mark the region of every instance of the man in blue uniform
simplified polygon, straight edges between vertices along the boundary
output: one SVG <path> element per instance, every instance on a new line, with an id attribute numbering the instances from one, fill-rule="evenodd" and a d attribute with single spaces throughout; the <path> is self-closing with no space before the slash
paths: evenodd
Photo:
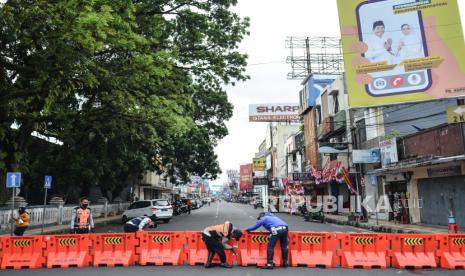
<path id="1" fill-rule="evenodd" d="M 142 231 L 146 228 L 155 228 L 157 227 L 156 222 L 156 215 L 149 216 L 151 217 L 145 216 L 137 217 L 130 220 L 124 225 L 124 232 L 127 233 L 133 233 L 138 231 Z"/>
<path id="2" fill-rule="evenodd" d="M 270 232 L 269 240 L 267 250 L 267 265 L 263 268 L 268 269 L 273 269 L 273 265 L 274 249 L 278 240 L 280 241 L 281 245 L 281 249 L 283 261 L 283 267 L 288 267 L 288 225 L 282 220 L 273 214 L 269 213 L 262 212 L 257 219 L 258 221 L 252 226 L 246 229 L 247 233 L 257 229 L 262 226 L 268 231 Z"/>

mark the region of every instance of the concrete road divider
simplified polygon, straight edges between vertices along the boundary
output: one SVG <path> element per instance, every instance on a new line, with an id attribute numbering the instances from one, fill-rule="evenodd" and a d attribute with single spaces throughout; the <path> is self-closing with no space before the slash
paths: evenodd
<path id="1" fill-rule="evenodd" d="M 405 269 L 406 268 L 412 269 L 429 268 L 437 268 L 437 263 L 436 252 L 438 243 L 437 242 L 436 235 L 424 234 L 389 234 L 390 242 L 390 253 L 392 260 L 392 267 Z"/>
<path id="2" fill-rule="evenodd" d="M 18 269 L 29 268 L 27 269 L 41 268 L 45 263 L 45 258 L 43 255 L 43 251 L 45 247 L 43 236 L 25 236 L 23 237 L 9 237 L 2 240 L 2 248 L 3 256 L 1 262 L 1 269 Z"/>
<path id="3" fill-rule="evenodd" d="M 44 257 L 46 257 L 46 264 L 47 268 L 60 267 L 64 268 L 71 267 L 86 267 L 90 265 L 92 261 L 92 256 L 90 251 L 92 244 L 91 236 L 87 235 L 48 235 L 43 238 L 46 244 L 46 248 L 44 251 Z"/>
<path id="4" fill-rule="evenodd" d="M 135 234 L 92 234 L 91 238 L 93 241 L 93 266 L 106 266 L 110 267 L 119 266 L 130 266 L 136 264 L 136 246 L 138 246 L 138 241 L 135 236 Z"/>
<path id="5" fill-rule="evenodd" d="M 139 232 L 135 235 L 139 241 L 139 247 L 137 247 L 136 252 L 138 256 L 138 263 L 141 265 L 146 265 L 151 264 L 160 266 L 163 265 L 168 264 L 176 266 L 183 264 L 186 258 L 184 251 L 184 246 L 186 242 L 186 237 L 185 232 Z"/>
<path id="6" fill-rule="evenodd" d="M 375 268 L 386 268 L 389 264 L 389 260 L 387 254 L 387 250 L 389 243 L 386 234 L 357 233 L 355 234 L 337 233 L 336 235 L 340 243 L 340 248 L 337 252 L 341 259 L 341 266 L 345 268 L 362 268 L 366 269 Z"/>
<path id="7" fill-rule="evenodd" d="M 290 263 L 291 266 L 305 266 L 313 268 L 315 267 L 330 268 L 335 267 L 338 263 L 338 258 L 336 254 L 336 249 L 339 245 L 339 241 L 336 237 L 335 233 L 327 233 L 289 232 L 289 241 Z"/>

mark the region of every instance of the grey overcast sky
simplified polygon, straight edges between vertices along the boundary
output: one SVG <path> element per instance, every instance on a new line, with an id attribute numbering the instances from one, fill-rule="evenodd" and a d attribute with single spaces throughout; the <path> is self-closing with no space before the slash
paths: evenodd
<path id="1" fill-rule="evenodd" d="M 234 87 L 227 87 L 229 99 L 234 105 L 234 116 L 227 124 L 230 134 L 218 144 L 216 150 L 223 173 L 219 179 L 213 182 L 214 186 L 227 181 L 226 170 L 233 169 L 238 170 L 240 165 L 250 163 L 261 142 L 265 137 L 266 123 L 248 123 L 248 103 L 298 102 L 298 92 L 300 88 L 300 81 L 287 80 L 287 74 L 290 70 L 290 66 L 284 62 L 289 54 L 289 50 L 285 48 L 285 40 L 287 36 L 340 36 L 339 23 L 336 0 L 239 0 L 235 10 L 242 17 L 247 16 L 251 18 L 250 36 L 245 39 L 241 45 L 240 50 L 249 55 L 249 62 L 248 73 L 251 79 Z M 458 0 L 463 24 L 465 26 L 465 0 Z M 253 65 L 260 63 L 270 63 L 271 64 Z"/>

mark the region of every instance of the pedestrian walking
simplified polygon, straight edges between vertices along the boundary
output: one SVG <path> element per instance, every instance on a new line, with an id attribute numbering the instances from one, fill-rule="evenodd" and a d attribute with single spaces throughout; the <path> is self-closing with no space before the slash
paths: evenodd
<path id="1" fill-rule="evenodd" d="M 220 266 L 226 268 L 231 268 L 226 259 L 225 249 L 230 249 L 234 254 L 238 254 L 237 253 L 234 247 L 228 244 L 228 242 L 232 237 L 238 241 L 242 237 L 242 233 L 239 229 L 235 229 L 231 222 L 227 221 L 223 224 L 206 227 L 202 233 L 202 239 L 206 245 L 208 250 L 208 254 L 207 261 L 204 268 L 208 268 L 212 267 L 212 261 L 215 254 L 218 254 L 221 262 Z"/>
<path id="2" fill-rule="evenodd" d="M 147 228 L 155 228 L 157 227 L 156 220 L 156 215 L 153 215 L 149 217 L 147 216 L 143 216 L 134 218 L 126 222 L 124 226 L 124 232 L 127 233 L 133 233 L 138 231 L 142 231 Z"/>
<path id="3" fill-rule="evenodd" d="M 269 213 L 262 212 L 257 219 L 258 221 L 252 226 L 246 229 L 247 233 L 255 230 L 262 226 L 270 233 L 267 250 L 267 265 L 262 268 L 269 269 L 273 269 L 274 249 L 278 240 L 279 240 L 281 244 L 281 248 L 283 263 L 283 267 L 288 267 L 288 225 L 282 220 L 273 214 Z"/>
<path id="4" fill-rule="evenodd" d="M 14 235 L 17 236 L 23 236 L 25 231 L 29 227 L 30 223 L 30 216 L 25 207 L 19 207 L 17 216 L 15 219 L 15 224 Z"/>
<path id="5" fill-rule="evenodd" d="M 94 224 L 91 209 L 87 206 L 89 206 L 89 200 L 86 198 L 81 198 L 80 206 L 73 209 L 71 221 L 71 232 L 77 234 L 84 234 L 88 233 L 93 232 L 94 228 Z"/>

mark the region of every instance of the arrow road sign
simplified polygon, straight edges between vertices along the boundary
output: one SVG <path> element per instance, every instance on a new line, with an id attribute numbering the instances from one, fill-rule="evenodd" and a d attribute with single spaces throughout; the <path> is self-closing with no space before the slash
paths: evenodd
<path id="1" fill-rule="evenodd" d="M 19 172 L 11 172 L 7 173 L 7 180 L 6 187 L 9 188 L 18 188 L 20 187 L 21 179 L 21 173 Z"/>
<path id="2" fill-rule="evenodd" d="M 44 183 L 44 189 L 51 189 L 52 177 L 53 176 L 45 176 Z"/>

